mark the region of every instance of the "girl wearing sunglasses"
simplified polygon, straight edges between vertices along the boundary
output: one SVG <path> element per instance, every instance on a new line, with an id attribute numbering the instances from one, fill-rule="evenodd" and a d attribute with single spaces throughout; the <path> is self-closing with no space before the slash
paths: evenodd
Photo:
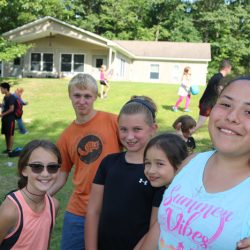
<path id="1" fill-rule="evenodd" d="M 0 249 L 32 249 L 41 250 L 48 249 L 51 232 L 55 222 L 55 217 L 58 211 L 59 207 L 58 201 L 47 194 L 47 190 L 54 184 L 58 175 L 61 162 L 61 156 L 56 146 L 51 142 L 44 140 L 33 140 L 24 147 L 18 162 L 18 174 L 19 178 L 17 191 L 9 193 L 0 207 Z"/>

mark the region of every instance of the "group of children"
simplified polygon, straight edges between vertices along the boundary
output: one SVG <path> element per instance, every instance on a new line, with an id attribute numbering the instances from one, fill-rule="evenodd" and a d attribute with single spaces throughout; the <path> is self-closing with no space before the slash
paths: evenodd
<path id="1" fill-rule="evenodd" d="M 120 142 L 126 150 L 122 152 L 108 155 L 102 161 L 94 178 L 87 210 L 85 229 L 85 249 L 91 250 L 166 249 L 180 250 L 185 249 L 245 249 L 250 246 L 249 239 L 242 240 L 250 236 L 250 199 L 247 191 L 250 187 L 250 168 L 249 164 L 250 116 L 249 104 L 250 88 L 250 77 L 242 77 L 229 82 L 220 94 L 217 102 L 211 113 L 209 124 L 209 131 L 212 142 L 216 150 L 195 155 L 188 153 L 196 147 L 191 135 L 192 131 L 196 124 L 190 116 L 182 116 L 173 123 L 176 133 L 164 133 L 156 136 L 157 130 L 156 115 L 157 109 L 155 104 L 150 98 L 143 96 L 133 96 L 122 108 L 118 116 L 118 126 Z M 18 191 L 9 194 L 0 208 L 0 249 L 29 249 L 47 249 L 51 232 L 58 207 L 58 202 L 46 193 L 55 182 L 60 169 L 61 159 L 59 151 L 52 143 L 45 141 L 32 141 L 26 145 L 19 159 L 18 170 L 20 178 Z"/>

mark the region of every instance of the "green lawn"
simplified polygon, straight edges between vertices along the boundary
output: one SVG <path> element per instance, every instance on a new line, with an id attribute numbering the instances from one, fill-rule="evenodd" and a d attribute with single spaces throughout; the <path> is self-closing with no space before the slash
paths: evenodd
<path id="1" fill-rule="evenodd" d="M 29 101 L 28 105 L 24 107 L 24 115 L 23 117 L 30 134 L 20 135 L 17 131 L 15 135 L 15 147 L 22 146 L 27 142 L 33 139 L 49 139 L 55 142 L 63 130 L 74 118 L 74 114 L 67 93 L 67 79 L 36 79 L 31 78 L 27 79 L 19 79 L 13 80 L 12 92 L 17 87 L 22 87 L 25 89 L 23 99 Z M 98 99 L 95 104 L 96 109 L 118 113 L 123 104 L 133 95 L 148 95 L 158 104 L 158 111 L 157 120 L 160 131 L 173 131 L 171 125 L 176 118 L 185 113 L 181 111 L 175 113 L 171 110 L 171 106 L 175 103 L 177 96 L 178 85 L 168 85 L 152 83 L 135 83 L 113 82 L 108 98 L 104 99 Z M 6 193 L 11 190 L 16 188 L 16 168 L 7 166 L 6 163 L 12 161 L 16 166 L 17 158 L 9 158 L 0 154 L 0 202 Z M 53 235 L 51 249 L 59 249 L 63 214 L 66 204 L 72 189 L 72 185 L 69 180 L 67 184 L 57 195 L 61 208 Z M 197 151 L 204 151 L 210 147 L 210 142 L 206 126 L 198 131 L 194 136 L 197 142 Z M 204 88 L 201 88 L 201 93 L 196 96 L 192 96 L 190 108 L 191 110 L 190 115 L 197 119 L 198 115 L 198 101 Z M 5 149 L 4 137 L 2 135 L 0 146 L 0 153 Z"/>

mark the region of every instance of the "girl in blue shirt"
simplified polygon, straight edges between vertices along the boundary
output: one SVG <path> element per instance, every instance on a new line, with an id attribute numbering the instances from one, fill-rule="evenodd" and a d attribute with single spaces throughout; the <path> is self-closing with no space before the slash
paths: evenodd
<path id="1" fill-rule="evenodd" d="M 216 150 L 199 154 L 190 160 L 186 165 L 176 176 L 171 184 L 165 192 L 162 202 L 159 209 L 158 220 L 151 229 L 141 248 L 142 250 L 165 249 L 186 249 L 235 250 L 238 246 L 238 249 L 249 249 L 248 240 L 250 239 L 242 240 L 250 236 L 250 198 L 248 190 L 250 189 L 250 85 L 250 77 L 241 77 L 229 82 L 221 93 L 210 115 L 209 126 L 209 131 L 211 139 Z"/>

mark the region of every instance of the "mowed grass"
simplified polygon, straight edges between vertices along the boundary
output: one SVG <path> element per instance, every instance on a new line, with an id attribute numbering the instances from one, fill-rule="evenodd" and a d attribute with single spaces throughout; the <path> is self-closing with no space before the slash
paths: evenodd
<path id="1" fill-rule="evenodd" d="M 24 107 L 24 113 L 23 118 L 30 134 L 20 135 L 16 130 L 14 147 L 21 147 L 29 141 L 33 139 L 50 139 L 55 143 L 61 133 L 71 122 L 75 117 L 68 95 L 67 89 L 68 79 L 36 79 L 31 78 L 27 79 L 9 79 L 12 83 L 12 92 L 18 87 L 24 87 L 23 99 L 30 103 Z M 95 104 L 95 109 L 112 112 L 117 114 L 125 102 L 129 100 L 132 95 L 146 95 L 151 97 L 156 103 L 158 107 L 157 121 L 159 128 L 159 132 L 168 131 L 173 131 L 172 124 L 177 117 L 186 113 L 180 111 L 176 113 L 170 109 L 178 97 L 177 95 L 178 85 L 150 83 L 140 83 L 112 82 L 109 96 L 105 99 L 98 98 Z M 0 154 L 0 202 L 2 201 L 5 194 L 11 190 L 16 189 L 17 178 L 16 175 L 16 166 L 18 158 L 10 158 Z M 70 178 L 65 186 L 56 196 L 60 200 L 61 207 L 53 234 L 51 244 L 51 249 L 59 249 L 60 244 L 63 214 L 72 189 L 72 184 Z M 196 151 L 203 151 L 210 148 L 211 144 L 207 130 L 207 126 L 205 126 L 194 135 L 197 143 L 197 147 Z M 192 96 L 190 106 L 191 112 L 189 113 L 194 119 L 198 119 L 198 101 L 203 91 L 204 87 L 200 87 L 200 95 Z M 3 135 L 0 141 L 0 153 L 5 149 L 5 143 Z M 8 167 L 6 163 L 10 161 L 14 163 L 14 167 Z"/>

